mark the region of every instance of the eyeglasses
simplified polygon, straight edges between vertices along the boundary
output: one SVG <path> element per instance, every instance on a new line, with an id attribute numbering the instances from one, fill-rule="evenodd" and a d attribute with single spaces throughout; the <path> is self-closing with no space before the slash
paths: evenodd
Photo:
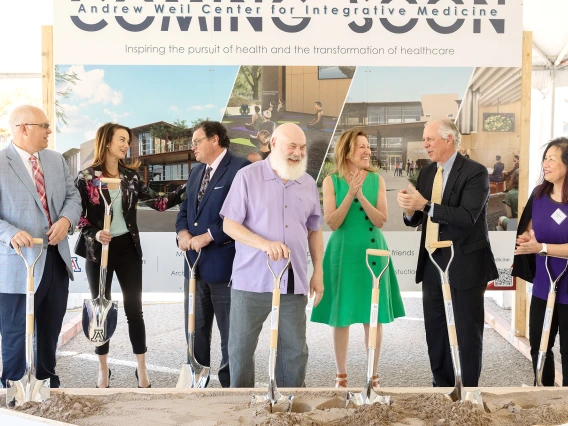
<path id="1" fill-rule="evenodd" d="M 203 140 L 209 138 L 206 136 L 203 137 L 199 139 L 195 140 L 192 141 L 191 146 L 193 148 L 197 147 Z"/>
<path id="2" fill-rule="evenodd" d="M 27 126 L 37 126 L 47 130 L 48 128 L 49 130 L 50 124 L 48 123 L 42 123 L 38 124 L 30 123 L 21 123 L 16 125 L 17 127 L 23 124 Z"/>

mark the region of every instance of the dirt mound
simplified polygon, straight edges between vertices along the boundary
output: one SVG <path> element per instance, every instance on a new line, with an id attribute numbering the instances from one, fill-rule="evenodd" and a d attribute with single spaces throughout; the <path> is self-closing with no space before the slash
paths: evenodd
<path id="1" fill-rule="evenodd" d="M 70 395 L 63 393 L 54 395 L 43 403 L 33 402 L 28 402 L 14 410 L 24 412 L 24 413 L 64 422 L 71 422 L 86 417 L 100 414 L 101 403 L 94 398 L 88 397 Z"/>
<path id="2" fill-rule="evenodd" d="M 129 393 L 83 397 L 56 393 L 45 404 L 29 403 L 18 409 L 26 413 L 85 426 L 139 426 L 143 424 L 158 424 L 162 426 L 194 425 L 199 426 L 227 425 L 276 426 L 397 426 L 407 425 L 418 426 L 509 426 L 558 425 L 568 422 L 568 391 L 558 390 L 512 393 L 499 395 L 482 393 L 487 410 L 468 402 L 452 402 L 442 394 L 424 393 L 391 393 L 391 405 L 376 404 L 357 408 L 345 408 L 345 392 L 296 390 L 291 413 L 276 410 L 271 413 L 263 404 L 251 404 L 251 394 L 221 391 L 196 393 L 145 394 Z"/>

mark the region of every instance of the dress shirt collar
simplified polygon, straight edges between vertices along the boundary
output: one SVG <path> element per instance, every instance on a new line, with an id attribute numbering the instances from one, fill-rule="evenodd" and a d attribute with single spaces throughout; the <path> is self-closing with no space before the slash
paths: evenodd
<path id="1" fill-rule="evenodd" d="M 31 155 L 34 155 L 37 159 L 39 164 L 39 151 L 34 152 L 33 154 L 29 154 L 28 152 L 19 147 L 12 141 L 12 143 L 14 147 L 18 153 L 24 164 L 30 163 L 30 159 Z"/>
<path id="2" fill-rule="evenodd" d="M 438 162 L 436 167 L 440 167 L 440 164 L 443 168 L 444 173 L 448 173 L 450 172 L 452 168 L 454 163 L 457 156 L 457 149 L 453 154 L 446 162 L 442 164 Z"/>
<path id="3" fill-rule="evenodd" d="M 210 177 L 211 176 L 215 173 L 215 172 L 217 168 L 218 168 L 220 163 L 226 154 L 227 153 L 227 149 L 225 148 L 214 161 L 211 165 L 206 165 L 206 169 L 207 167 L 211 167 Z"/>

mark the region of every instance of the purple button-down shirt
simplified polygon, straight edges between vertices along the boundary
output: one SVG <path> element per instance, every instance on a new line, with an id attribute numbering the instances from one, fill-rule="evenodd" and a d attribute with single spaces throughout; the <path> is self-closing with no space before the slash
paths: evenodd
<path id="1" fill-rule="evenodd" d="M 268 159 L 251 164 L 240 170 L 236 175 L 220 212 L 221 217 L 225 217 L 242 225 L 252 232 L 268 240 L 284 242 L 291 251 L 291 263 L 294 274 L 294 293 L 307 295 L 309 290 L 307 275 L 307 242 L 308 230 L 316 231 L 320 228 L 322 218 L 317 187 L 313 178 L 305 173 L 301 178 L 284 183 L 272 169 Z M 238 290 L 261 293 L 272 292 L 274 279 L 267 265 L 267 254 L 255 248 L 236 242 L 236 254 L 234 259 L 232 275 L 232 287 Z M 272 268 L 277 275 L 285 267 L 286 259 L 279 262 L 271 262 Z M 284 273 L 281 283 L 281 292 L 286 293 L 288 281 L 288 274 Z"/>

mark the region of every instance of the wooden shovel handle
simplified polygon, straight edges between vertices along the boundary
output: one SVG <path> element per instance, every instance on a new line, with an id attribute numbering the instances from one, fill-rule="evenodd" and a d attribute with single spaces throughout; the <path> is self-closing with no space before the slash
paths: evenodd
<path id="1" fill-rule="evenodd" d="M 110 184 L 119 184 L 121 183 L 121 179 L 117 178 L 100 178 L 100 182 Z"/>
<path id="2" fill-rule="evenodd" d="M 196 279 L 191 277 L 189 282 L 188 303 L 188 332 L 193 333 L 195 330 L 195 303 L 196 283 Z"/>
<path id="3" fill-rule="evenodd" d="M 444 248 L 451 247 L 452 245 L 452 241 L 450 240 L 447 240 L 443 241 L 439 241 L 431 242 L 430 244 L 430 248 L 435 249 L 440 248 Z"/>
<path id="4" fill-rule="evenodd" d="M 277 349 L 278 334 L 280 302 L 280 288 L 274 288 L 273 293 L 272 299 L 271 318 L 270 323 L 271 321 L 270 342 L 270 349 Z"/>
<path id="5" fill-rule="evenodd" d="M 378 314 L 379 292 L 379 288 L 372 288 L 372 296 L 370 317 L 369 340 L 368 344 L 370 348 L 376 349 L 377 343 L 377 330 Z"/>
<path id="6" fill-rule="evenodd" d="M 101 266 L 105 268 L 108 264 L 108 245 L 106 245 L 106 250 L 104 244 L 103 247 L 101 257 Z M 103 230 L 109 232 L 110 232 L 111 220 L 111 216 L 109 215 L 105 215 L 104 220 L 104 225 Z"/>
<path id="7" fill-rule="evenodd" d="M 372 249 L 366 249 L 366 253 L 368 257 L 368 255 L 384 257 L 388 257 L 390 254 L 388 250 Z"/>
<path id="8" fill-rule="evenodd" d="M 540 352 L 547 352 L 550 331 L 555 302 L 556 297 L 556 293 L 553 291 L 548 293 L 547 303 L 546 307 L 540 344 Z"/>
<path id="9" fill-rule="evenodd" d="M 26 305 L 26 335 L 33 335 L 34 331 L 34 293 L 35 295 L 34 286 L 33 266 L 28 266 L 27 278 Z"/>
<path id="10" fill-rule="evenodd" d="M 446 310 L 449 341 L 450 346 L 457 346 L 458 344 L 453 305 L 451 297 L 451 291 L 450 287 L 448 283 L 444 283 L 442 286 L 444 305 L 444 309 Z"/>

